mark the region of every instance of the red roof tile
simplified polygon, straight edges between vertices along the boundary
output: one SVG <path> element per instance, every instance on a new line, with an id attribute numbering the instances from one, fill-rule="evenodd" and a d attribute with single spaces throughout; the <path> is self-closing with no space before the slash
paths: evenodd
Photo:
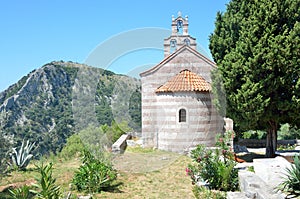
<path id="1" fill-rule="evenodd" d="M 156 92 L 173 92 L 192 91 L 207 92 L 211 91 L 211 85 L 202 77 L 197 74 L 186 69 L 184 70 L 183 70 L 178 74 L 172 78 L 167 82 L 163 85 L 156 89 Z"/>

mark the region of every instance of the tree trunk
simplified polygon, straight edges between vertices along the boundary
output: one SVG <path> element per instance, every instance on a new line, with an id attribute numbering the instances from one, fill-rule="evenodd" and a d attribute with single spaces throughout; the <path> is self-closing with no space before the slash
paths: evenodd
<path id="1" fill-rule="evenodd" d="M 277 148 L 277 126 L 278 126 L 276 122 L 274 121 L 269 121 L 270 126 L 269 127 L 267 131 L 266 148 L 266 157 L 269 158 L 274 158 L 275 156 L 275 152 Z"/>

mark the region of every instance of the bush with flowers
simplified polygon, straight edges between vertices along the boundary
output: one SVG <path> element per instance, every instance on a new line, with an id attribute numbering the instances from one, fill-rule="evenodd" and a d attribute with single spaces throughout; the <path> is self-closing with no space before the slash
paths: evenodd
<path id="1" fill-rule="evenodd" d="M 216 147 L 212 148 L 207 148 L 202 145 L 198 145 L 197 148 L 191 151 L 191 158 L 193 159 L 193 163 L 188 165 L 186 169 L 186 173 L 191 177 L 193 184 L 200 185 L 204 185 L 210 189 L 222 191 L 234 191 L 238 189 L 238 171 L 235 167 L 236 163 L 234 160 L 233 152 L 232 149 L 228 143 L 233 139 L 234 135 L 232 132 L 227 132 L 222 136 L 218 136 L 217 140 Z"/>

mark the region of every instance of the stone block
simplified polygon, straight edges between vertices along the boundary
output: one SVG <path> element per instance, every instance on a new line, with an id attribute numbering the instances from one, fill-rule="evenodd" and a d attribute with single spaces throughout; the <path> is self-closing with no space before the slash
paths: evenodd
<path id="1" fill-rule="evenodd" d="M 234 152 L 236 153 L 240 153 L 244 152 L 248 153 L 249 152 L 246 146 L 234 145 Z"/>
<path id="2" fill-rule="evenodd" d="M 121 154 L 125 152 L 127 145 L 127 140 L 129 139 L 130 135 L 125 134 L 121 136 L 112 146 L 112 152 L 116 154 Z"/>
<path id="3" fill-rule="evenodd" d="M 239 173 L 240 191 L 245 193 L 245 194 L 248 198 L 263 199 L 284 199 L 286 195 L 279 193 L 278 194 L 275 190 L 274 184 L 272 184 L 268 179 L 268 182 L 263 181 L 266 180 L 263 178 L 269 178 L 269 174 L 264 174 L 267 173 L 272 172 L 272 171 L 261 168 L 261 170 L 257 169 L 259 167 L 257 167 L 254 162 L 255 168 L 255 173 L 243 170 L 240 170 Z M 259 164 L 260 168 L 265 166 L 263 164 Z M 268 165 L 269 162 L 265 163 Z M 272 179 L 275 180 L 275 178 Z M 276 174 L 271 174 L 274 175 Z"/>
<path id="4" fill-rule="evenodd" d="M 285 150 L 283 151 L 276 151 L 275 154 L 285 158 L 287 161 L 292 163 L 293 161 L 294 163 L 294 158 L 295 156 L 299 156 L 300 154 L 300 150 Z"/>
<path id="5" fill-rule="evenodd" d="M 290 164 L 287 160 L 282 157 L 279 156 L 275 158 L 268 158 L 254 159 L 253 162 L 255 173 L 267 184 L 272 188 L 276 188 L 278 184 L 282 181 L 282 177 L 284 176 L 285 169 L 290 166 Z"/>
<path id="6" fill-rule="evenodd" d="M 241 192 L 227 192 L 227 194 L 226 198 L 229 199 L 248 199 L 250 198 L 246 197 L 245 193 Z"/>

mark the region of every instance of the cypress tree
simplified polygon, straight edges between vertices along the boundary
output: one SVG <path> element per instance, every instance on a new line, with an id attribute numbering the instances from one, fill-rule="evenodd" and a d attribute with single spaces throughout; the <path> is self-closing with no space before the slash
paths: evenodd
<path id="1" fill-rule="evenodd" d="M 267 130 L 266 157 L 274 157 L 277 143 L 277 131 L 281 123 L 288 123 L 292 125 L 300 127 L 300 63 L 300 0 L 233 0 L 228 4 L 225 13 L 217 13 L 214 32 L 210 36 L 210 49 L 213 57 L 218 66 L 217 72 L 221 74 L 224 87 L 226 91 L 226 110 L 227 116 L 232 118 L 235 122 L 237 131 L 243 131 L 252 129 Z"/>

